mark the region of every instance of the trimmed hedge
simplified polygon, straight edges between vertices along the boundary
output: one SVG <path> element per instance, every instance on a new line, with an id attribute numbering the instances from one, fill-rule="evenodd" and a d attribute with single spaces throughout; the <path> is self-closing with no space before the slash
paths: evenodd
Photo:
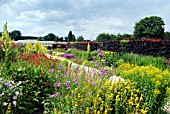
<path id="1" fill-rule="evenodd" d="M 70 42 L 69 47 L 70 48 L 75 48 L 81 50 L 87 51 L 87 47 L 88 43 L 89 43 L 90 47 L 90 51 L 93 51 L 98 49 L 99 48 L 99 44 L 95 42 L 74 42 Z"/>
<path id="2" fill-rule="evenodd" d="M 117 52 L 124 52 L 140 54 L 144 55 L 161 56 L 168 58 L 170 58 L 170 40 L 162 40 L 148 39 L 145 39 L 141 40 L 115 40 L 104 42 L 103 43 L 102 50 L 112 51 Z"/>

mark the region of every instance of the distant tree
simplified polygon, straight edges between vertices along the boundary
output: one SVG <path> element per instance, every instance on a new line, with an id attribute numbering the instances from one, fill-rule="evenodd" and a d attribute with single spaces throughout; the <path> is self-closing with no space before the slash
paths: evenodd
<path id="1" fill-rule="evenodd" d="M 16 41 L 19 40 L 23 40 L 23 36 L 22 38 L 21 33 L 19 30 L 15 30 L 11 32 L 10 33 L 11 40 L 12 39 Z"/>
<path id="2" fill-rule="evenodd" d="M 68 37 L 66 37 L 65 36 L 64 41 L 69 41 Z"/>
<path id="3" fill-rule="evenodd" d="M 57 40 L 60 41 L 62 42 L 64 39 L 65 38 L 61 37 Z"/>
<path id="4" fill-rule="evenodd" d="M 132 39 L 136 39 L 135 38 L 134 34 L 131 34 L 130 38 Z"/>
<path id="5" fill-rule="evenodd" d="M 81 35 L 82 36 L 78 36 L 76 41 L 80 42 L 83 41 L 84 41 L 84 37 Z"/>
<path id="6" fill-rule="evenodd" d="M 110 34 L 110 37 L 112 40 L 116 40 L 116 35 L 112 34 Z"/>
<path id="7" fill-rule="evenodd" d="M 122 40 L 122 36 L 119 32 L 116 36 L 117 41 L 118 40 Z"/>
<path id="8" fill-rule="evenodd" d="M 164 35 L 164 39 L 170 39 L 170 32 L 165 32 Z"/>
<path id="9" fill-rule="evenodd" d="M 111 40 L 111 38 L 109 34 L 110 33 L 102 33 L 98 35 L 96 41 L 98 42 L 102 42 L 106 41 Z"/>
<path id="10" fill-rule="evenodd" d="M 54 41 L 56 36 L 55 34 L 51 33 L 50 33 L 46 36 L 44 36 L 45 41 Z"/>
<path id="11" fill-rule="evenodd" d="M 44 37 L 41 37 L 41 36 L 36 39 L 39 41 L 45 41 Z"/>
<path id="12" fill-rule="evenodd" d="M 69 33 L 66 41 L 71 42 L 77 41 L 76 40 L 75 35 L 71 32 L 73 31 L 69 31 Z"/>
<path id="13" fill-rule="evenodd" d="M 72 36 L 72 41 L 75 42 L 76 40 L 76 38 L 74 34 Z"/>
<path id="14" fill-rule="evenodd" d="M 139 39 L 143 37 L 150 38 L 163 38 L 164 32 L 164 24 L 165 26 L 164 22 L 161 17 L 155 16 L 151 16 L 140 20 L 140 21 L 135 24 L 134 30 L 134 34 L 135 38 L 138 38 Z"/>
<path id="15" fill-rule="evenodd" d="M 0 32 L 0 38 L 2 36 L 2 32 Z"/>
<path id="16" fill-rule="evenodd" d="M 59 41 L 59 37 L 57 36 L 56 36 L 54 41 L 57 41 L 55 42 Z"/>
<path id="17" fill-rule="evenodd" d="M 124 33 L 122 36 L 122 39 L 128 39 L 132 36 L 129 34 L 128 34 Z"/>

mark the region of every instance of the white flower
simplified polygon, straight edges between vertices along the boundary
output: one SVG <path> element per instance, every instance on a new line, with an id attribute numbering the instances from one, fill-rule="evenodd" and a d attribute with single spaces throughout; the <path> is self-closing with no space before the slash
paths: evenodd
<path id="1" fill-rule="evenodd" d="M 6 106 L 9 104 L 6 102 L 4 102 L 3 105 Z"/>
<path id="2" fill-rule="evenodd" d="M 17 102 L 15 101 L 13 101 L 14 106 L 16 107 Z"/>

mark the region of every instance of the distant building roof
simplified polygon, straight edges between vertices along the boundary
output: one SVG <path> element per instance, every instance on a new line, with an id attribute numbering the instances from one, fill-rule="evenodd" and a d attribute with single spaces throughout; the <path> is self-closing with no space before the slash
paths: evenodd
<path id="1" fill-rule="evenodd" d="M 30 40 L 17 40 L 19 41 L 15 41 L 15 43 L 22 44 L 24 45 L 25 44 L 28 42 L 32 43 L 33 45 L 35 42 L 39 42 L 39 43 L 44 45 L 47 46 L 52 46 L 52 44 L 55 44 L 55 41 L 44 41 Z"/>

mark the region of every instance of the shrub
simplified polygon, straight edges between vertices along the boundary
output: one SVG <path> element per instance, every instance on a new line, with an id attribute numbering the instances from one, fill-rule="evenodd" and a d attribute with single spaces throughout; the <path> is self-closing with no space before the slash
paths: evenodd
<path id="1" fill-rule="evenodd" d="M 117 68 L 116 73 L 116 74 L 121 76 L 125 79 L 129 79 L 133 82 L 136 82 L 136 84 L 134 87 L 139 89 L 143 95 L 144 101 L 144 106 L 148 108 L 148 113 L 160 113 L 162 108 L 166 102 L 167 99 L 165 99 L 169 96 L 168 93 L 167 88 L 170 88 L 170 73 L 167 69 L 163 71 L 151 65 L 149 66 L 140 66 L 124 63 Z"/>

